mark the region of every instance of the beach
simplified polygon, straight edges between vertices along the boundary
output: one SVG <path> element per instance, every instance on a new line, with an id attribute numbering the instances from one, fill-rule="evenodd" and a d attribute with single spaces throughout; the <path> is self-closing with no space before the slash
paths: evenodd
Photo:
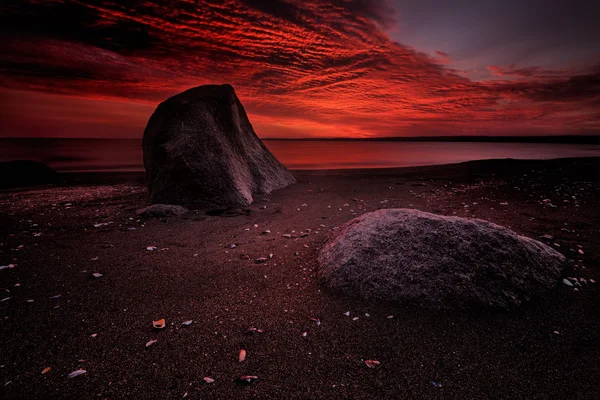
<path id="1" fill-rule="evenodd" d="M 64 173 L 65 184 L 0 191 L 0 265 L 12 265 L 0 271 L 3 291 L 1 332 L 3 398 L 12 399 L 177 399 L 561 399 L 600 399 L 599 288 L 600 276 L 600 157 L 546 160 L 488 160 L 445 165 L 379 169 L 292 171 L 299 183 L 255 199 L 253 204 L 233 217 L 203 210 L 169 218 L 142 219 L 134 212 L 149 202 L 143 173 Z M 412 208 L 438 214 L 485 219 L 544 242 L 570 258 L 563 275 L 573 286 L 558 281 L 554 289 L 511 312 L 485 309 L 431 310 L 414 305 L 348 298 L 328 290 L 316 279 L 317 255 L 332 229 L 359 215 L 383 208 Z M 235 382 L 242 374 L 259 377 L 248 386 Z M 153 329 L 153 320 L 166 319 L 165 329 Z M 71 379 L 66 376 L 79 368 L 87 372 Z M 382 364 L 368 369 L 364 360 L 377 360 Z M 248 352 L 244 361 L 238 359 L 241 348 Z M 264 332 L 246 334 L 251 326 Z"/>

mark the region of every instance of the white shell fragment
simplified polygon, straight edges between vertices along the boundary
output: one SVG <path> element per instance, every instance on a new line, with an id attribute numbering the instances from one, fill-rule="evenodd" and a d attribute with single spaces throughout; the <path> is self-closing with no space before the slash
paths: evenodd
<path id="1" fill-rule="evenodd" d="M 87 371 L 82 369 L 78 369 L 70 373 L 67 377 L 69 378 L 73 378 L 83 374 L 87 373 Z"/>

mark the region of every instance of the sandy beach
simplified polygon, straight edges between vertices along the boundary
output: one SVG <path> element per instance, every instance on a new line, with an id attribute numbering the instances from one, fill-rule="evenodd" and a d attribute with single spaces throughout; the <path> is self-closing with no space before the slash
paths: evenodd
<path id="1" fill-rule="evenodd" d="M 140 219 L 134 212 L 148 203 L 142 174 L 68 174 L 64 185 L 0 191 L 0 265 L 11 265 L 0 272 L 2 299 L 0 383 L 6 399 L 355 399 L 600 399 L 599 341 L 600 323 L 600 157 L 539 161 L 494 160 L 440 166 L 364 170 L 292 171 L 299 183 L 260 198 L 237 216 L 211 215 L 203 210 L 172 218 Z M 356 216 L 382 208 L 413 208 L 438 214 L 485 219 L 551 245 L 570 259 L 565 275 L 574 286 L 558 282 L 555 289 L 512 312 L 484 310 L 430 310 L 414 305 L 352 299 L 327 291 L 316 278 L 317 254 L 332 229 Z M 259 376 L 257 381 L 246 386 L 235 382 L 242 374 Z M 372 370 L 364 364 L 365 359 L 379 360 L 381 364 Z M 155 330 L 151 322 L 165 318 L 166 328 Z M 87 373 L 70 379 L 66 376 L 79 368 Z M 261 329 L 263 333 L 245 334 L 249 327 Z M 238 358 L 241 348 L 248 353 L 243 363 Z"/>

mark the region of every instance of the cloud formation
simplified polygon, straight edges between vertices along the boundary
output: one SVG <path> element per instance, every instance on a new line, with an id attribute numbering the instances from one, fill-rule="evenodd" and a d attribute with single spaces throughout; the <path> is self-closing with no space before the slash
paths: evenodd
<path id="1" fill-rule="evenodd" d="M 111 104 L 133 103 L 141 106 L 137 112 L 147 106 L 148 118 L 156 103 L 189 87 L 209 83 L 231 83 L 246 108 L 258 134 L 263 137 L 350 137 L 464 134 L 536 134 L 587 133 L 600 131 L 600 65 L 581 68 L 575 71 L 547 70 L 534 66 L 488 66 L 489 79 L 473 81 L 447 65 L 452 55 L 439 50 L 429 55 L 390 39 L 385 30 L 394 26 L 394 10 L 387 1 L 353 0 L 281 0 L 265 2 L 257 0 L 109 1 L 28 0 L 10 2 L 0 10 L 1 39 L 0 66 L 0 86 L 5 93 L 0 105 L 40 93 L 80 98 L 96 108 L 99 101 L 106 101 L 105 113 L 111 113 Z M 141 122 L 138 130 L 119 112 L 124 127 L 118 130 L 113 117 L 105 134 L 139 137 L 144 127 Z M 18 130 L 18 118 L 30 118 L 36 112 L 27 109 L 23 99 L 23 113 L 11 112 L 10 132 L 0 132 L 4 136 Z"/>

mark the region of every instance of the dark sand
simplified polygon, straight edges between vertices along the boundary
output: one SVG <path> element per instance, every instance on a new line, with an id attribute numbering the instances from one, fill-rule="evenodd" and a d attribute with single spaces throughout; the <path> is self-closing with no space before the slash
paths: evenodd
<path id="1" fill-rule="evenodd" d="M 600 280 L 600 159 L 571 159 L 548 161 L 490 161 L 444 166 L 387 170 L 294 172 L 300 183 L 256 201 L 249 216 L 221 217 L 199 214 L 189 219 L 175 218 L 140 221 L 134 213 L 148 198 L 140 176 L 69 176 L 70 181 L 88 184 L 0 192 L 0 264 L 16 263 L 14 268 L 0 271 L 1 286 L 10 290 L 10 299 L 2 302 L 0 381 L 5 399 L 178 399 L 186 395 L 192 399 L 341 399 L 600 399 L 600 283 L 583 283 L 575 289 L 558 282 L 554 290 L 511 313 L 486 310 L 434 311 L 413 306 L 343 298 L 324 289 L 315 278 L 316 256 L 330 229 L 359 214 L 385 207 L 408 207 L 436 213 L 488 219 L 535 239 L 548 233 L 573 263 L 564 276 Z M 257 374 L 259 381 L 246 387 L 235 383 L 236 377 Z M 283 239 L 283 233 L 310 230 L 307 238 Z M 152 321 L 164 317 L 168 327 L 159 331 L 152 329 Z M 263 329 L 265 333 L 247 337 L 243 332 L 251 326 Z M 365 358 L 382 362 L 376 370 L 365 367 Z M 70 380 L 67 375 L 79 367 L 88 372 Z M 247 360 L 238 363 L 238 351 L 246 348 Z M 255 258 L 274 256 L 263 264 L 254 264 Z M 90 279 L 92 272 L 105 274 L 101 279 Z M 205 375 L 216 379 L 211 385 L 203 382 Z M 320 327 L 310 320 L 313 316 L 322 319 Z M 185 320 L 194 320 L 189 327 L 180 326 Z M 152 339 L 158 340 L 153 346 L 144 347 Z M 549 198 L 556 208 L 543 204 Z M 112 222 L 96 229 L 93 224 Z"/>

